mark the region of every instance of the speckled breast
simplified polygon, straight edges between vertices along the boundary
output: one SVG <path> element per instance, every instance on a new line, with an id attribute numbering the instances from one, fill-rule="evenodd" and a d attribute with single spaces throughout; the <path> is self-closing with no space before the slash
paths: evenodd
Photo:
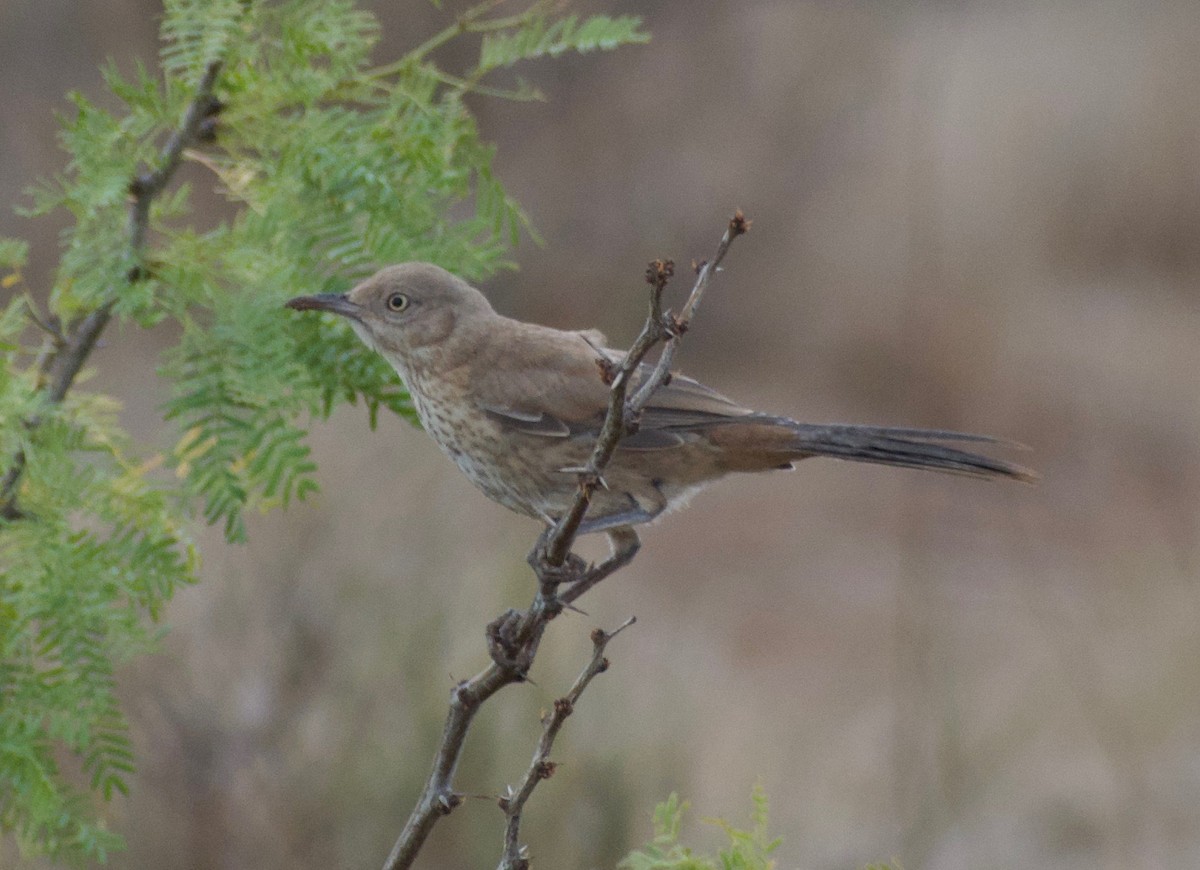
<path id="1" fill-rule="evenodd" d="M 564 474 L 562 482 L 557 480 L 547 447 L 554 453 L 553 445 L 534 445 L 523 443 L 528 439 L 518 436 L 517 443 L 480 409 L 476 407 L 454 383 L 443 378 L 432 384 L 427 379 L 413 378 L 409 385 L 414 405 L 425 430 L 471 481 L 488 497 L 510 509 L 526 515 L 543 518 L 556 509 L 559 499 L 550 496 L 549 490 L 571 485 L 571 479 Z"/>

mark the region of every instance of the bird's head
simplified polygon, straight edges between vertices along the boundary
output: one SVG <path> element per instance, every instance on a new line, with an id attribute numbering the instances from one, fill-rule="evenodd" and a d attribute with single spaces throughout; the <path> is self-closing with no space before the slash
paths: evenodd
<path id="1" fill-rule="evenodd" d="M 440 267 L 428 263 L 412 262 L 386 267 L 345 294 L 319 294 L 293 298 L 285 304 L 291 309 L 327 311 L 346 317 L 360 338 L 383 355 L 404 375 L 417 355 L 444 347 L 452 335 L 469 331 L 473 324 L 486 325 L 486 320 L 495 315 L 490 303 L 478 290 Z"/>

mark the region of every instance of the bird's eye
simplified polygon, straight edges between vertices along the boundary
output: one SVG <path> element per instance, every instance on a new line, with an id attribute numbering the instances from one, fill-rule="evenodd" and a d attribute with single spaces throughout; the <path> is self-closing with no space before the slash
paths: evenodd
<path id="1" fill-rule="evenodd" d="M 409 297 L 401 293 L 393 293 L 387 299 L 386 304 L 390 311 L 397 312 L 402 312 L 408 307 L 410 302 Z"/>

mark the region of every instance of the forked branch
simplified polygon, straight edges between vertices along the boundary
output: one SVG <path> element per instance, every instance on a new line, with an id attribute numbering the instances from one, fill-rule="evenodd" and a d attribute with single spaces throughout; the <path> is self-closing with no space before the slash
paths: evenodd
<path id="1" fill-rule="evenodd" d="M 620 363 L 610 373 L 612 378 L 608 411 L 589 462 L 580 475 L 579 492 L 571 508 L 555 525 L 534 557 L 548 568 L 557 568 L 565 563 L 593 495 L 602 482 L 602 473 L 615 452 L 621 438 L 629 432 L 630 425 L 652 396 L 667 381 L 677 347 L 700 303 L 711 278 L 724 258 L 734 239 L 748 231 L 751 223 L 738 208 L 730 220 L 713 258 L 696 266 L 696 279 L 680 317 L 662 311 L 662 292 L 674 273 L 674 263 L 669 260 L 655 260 L 647 268 L 646 279 L 652 287 L 647 318 L 641 332 Z M 666 345 L 651 374 L 642 381 L 631 399 L 626 399 L 632 380 L 649 351 L 663 341 Z M 553 572 L 543 571 L 539 576 Z"/>
<path id="2" fill-rule="evenodd" d="M 605 469 L 638 412 L 668 378 L 673 353 L 697 309 L 714 272 L 735 238 L 745 233 L 750 224 L 739 209 L 731 219 L 713 258 L 696 267 L 696 281 L 679 318 L 662 310 L 662 294 L 675 269 L 669 260 L 651 262 L 646 277 L 651 286 L 647 319 L 637 339 L 618 364 L 603 360 L 611 389 L 608 410 L 589 462 L 579 475 L 579 492 L 570 510 L 538 540 L 529 560 L 540 582 L 532 603 L 524 612 L 510 610 L 487 626 L 492 665 L 454 687 L 442 735 L 426 785 L 384 864 L 384 870 L 410 868 L 437 821 L 460 804 L 463 796 L 454 790 L 453 779 L 469 727 L 482 704 L 508 684 L 525 681 L 549 621 L 595 585 L 629 563 L 637 552 L 638 540 L 633 531 L 610 533 L 615 550 L 611 558 L 590 567 L 571 553 L 578 529 Z M 566 697 L 568 705 L 551 713 L 529 772 L 516 791 L 501 800 L 507 816 L 503 870 L 519 870 L 527 865 L 518 841 L 521 812 L 532 790 L 549 770 L 547 756 L 553 741 L 574 702 L 594 676 L 608 666 L 602 652 L 608 641 L 633 620 L 611 633 L 593 633 L 595 648 L 592 661 Z M 659 343 L 665 343 L 663 355 L 649 375 L 639 382 L 632 400 L 629 394 L 634 377 L 647 354 Z"/>
<path id="3" fill-rule="evenodd" d="M 503 855 L 497 870 L 526 870 L 529 863 L 525 848 L 519 842 L 521 815 L 525 805 L 538 783 L 551 777 L 556 769 L 556 764 L 548 759 L 555 740 L 565 721 L 572 713 L 582 694 L 594 677 L 608 669 L 610 663 L 604 654 L 609 642 L 619 633 L 636 622 L 636 617 L 631 617 L 611 632 L 606 632 L 598 628 L 592 631 L 593 656 L 564 697 L 556 699 L 551 710 L 542 715 L 543 731 L 530 764 L 519 785 L 500 798 L 499 803 L 507 818 Z"/>
<path id="4" fill-rule="evenodd" d="M 129 185 L 130 200 L 127 222 L 127 257 L 133 264 L 126 275 L 114 277 L 114 289 L 106 300 L 62 331 L 56 330 L 46 338 L 47 345 L 41 355 L 39 379 L 47 405 L 57 405 L 63 401 L 108 323 L 118 297 L 115 286 L 122 281 L 131 283 L 144 277 L 141 262 L 149 225 L 151 204 L 164 190 L 179 166 L 185 149 L 198 141 L 220 106 L 214 95 L 214 87 L 223 62 L 214 59 L 206 68 L 178 127 L 173 130 L 160 152 L 156 168 L 135 174 Z M 22 516 L 17 501 L 18 487 L 25 468 L 26 458 L 24 451 L 18 450 L 11 458 L 0 484 L 0 518 L 12 520 Z M 25 425 L 30 431 L 40 425 L 40 416 L 25 420 Z"/>

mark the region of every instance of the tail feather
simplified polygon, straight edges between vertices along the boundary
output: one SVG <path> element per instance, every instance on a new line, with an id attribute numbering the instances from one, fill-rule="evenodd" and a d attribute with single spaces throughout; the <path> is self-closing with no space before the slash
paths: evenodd
<path id="1" fill-rule="evenodd" d="M 938 442 L 967 442 L 1016 447 L 1020 445 L 986 436 L 948 431 L 845 425 L 827 425 L 805 424 L 787 420 L 778 420 L 791 431 L 790 448 L 802 458 L 809 456 L 826 456 L 894 466 L 935 470 L 984 478 L 1003 477 L 1029 482 L 1037 479 L 1036 473 L 1017 464 L 956 448 Z"/>

